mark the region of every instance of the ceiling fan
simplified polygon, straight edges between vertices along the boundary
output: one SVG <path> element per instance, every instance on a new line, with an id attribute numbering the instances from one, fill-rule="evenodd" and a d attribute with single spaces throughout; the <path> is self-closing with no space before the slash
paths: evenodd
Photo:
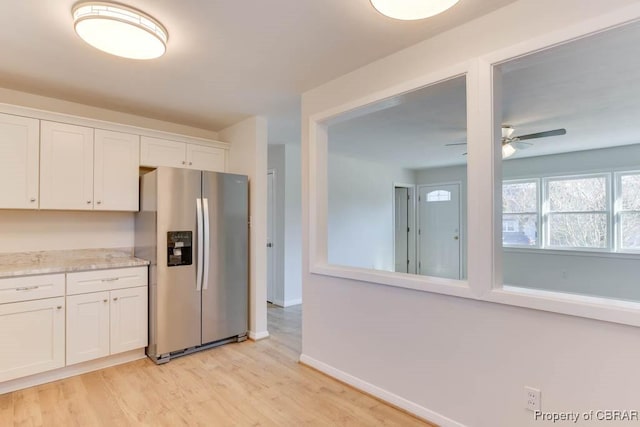
<path id="1" fill-rule="evenodd" d="M 558 129 L 540 132 L 517 136 L 512 136 L 515 129 L 509 125 L 502 125 L 502 158 L 504 159 L 513 155 L 517 150 L 529 148 L 533 144 L 532 142 L 523 142 L 527 140 L 554 136 L 566 135 L 566 129 L 562 128 Z M 447 146 L 466 145 L 468 143 L 464 142 L 465 143 L 458 143 L 444 144 Z M 466 151 L 463 155 L 467 155 Z"/>

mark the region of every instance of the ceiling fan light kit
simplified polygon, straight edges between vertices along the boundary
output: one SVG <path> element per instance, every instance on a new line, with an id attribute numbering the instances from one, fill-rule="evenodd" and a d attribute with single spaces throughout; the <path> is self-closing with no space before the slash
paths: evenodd
<path id="1" fill-rule="evenodd" d="M 385 16 L 400 20 L 418 20 L 427 18 L 441 13 L 455 5 L 460 0 L 370 0 L 373 7 Z"/>
<path id="2" fill-rule="evenodd" d="M 75 5 L 72 10 L 75 32 L 88 44 L 100 50 L 113 55 L 131 59 L 152 59 L 160 57 L 165 53 L 168 34 L 163 25 L 152 17 L 142 12 L 130 7 L 114 3 L 100 2 L 82 2 Z"/>

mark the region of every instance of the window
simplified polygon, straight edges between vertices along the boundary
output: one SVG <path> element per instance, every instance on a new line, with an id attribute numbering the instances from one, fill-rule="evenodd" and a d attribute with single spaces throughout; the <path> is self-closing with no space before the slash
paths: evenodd
<path id="1" fill-rule="evenodd" d="M 502 220 L 503 224 L 503 245 L 508 246 L 538 246 L 538 225 L 539 221 L 538 180 L 530 180 L 528 181 L 504 181 L 502 190 L 503 216 Z"/>
<path id="2" fill-rule="evenodd" d="M 451 201 L 451 192 L 443 190 L 434 190 L 436 191 L 432 191 L 427 194 L 427 202 L 449 201 Z"/>
<path id="3" fill-rule="evenodd" d="M 546 183 L 548 210 L 547 216 L 548 246 L 554 248 L 579 248 L 583 249 L 596 248 L 601 248 L 605 249 L 609 247 L 609 237 L 608 227 L 610 215 L 608 191 L 608 175 L 600 175 L 596 176 L 584 176 L 565 178 L 546 178 Z"/>
<path id="4" fill-rule="evenodd" d="M 640 173 L 637 172 L 633 173 L 623 173 L 618 175 L 618 207 L 617 211 L 618 221 L 618 249 L 625 251 L 640 251 Z"/>

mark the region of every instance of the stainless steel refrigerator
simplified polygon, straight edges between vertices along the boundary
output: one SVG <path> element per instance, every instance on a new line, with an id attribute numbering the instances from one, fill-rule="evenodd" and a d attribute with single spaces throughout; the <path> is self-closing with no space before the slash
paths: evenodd
<path id="1" fill-rule="evenodd" d="M 248 178 L 240 175 L 161 167 L 140 177 L 140 210 L 135 219 L 135 256 L 150 260 L 149 289 L 149 344 L 146 354 L 157 363 L 167 362 L 172 358 L 225 343 L 247 339 L 248 322 Z"/>

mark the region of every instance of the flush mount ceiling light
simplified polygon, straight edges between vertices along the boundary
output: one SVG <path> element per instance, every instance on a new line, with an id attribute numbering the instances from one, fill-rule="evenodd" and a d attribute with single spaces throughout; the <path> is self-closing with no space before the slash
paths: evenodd
<path id="1" fill-rule="evenodd" d="M 151 59 L 159 57 L 165 53 L 168 36 L 166 29 L 156 20 L 143 12 L 123 5 L 103 2 L 82 2 L 75 5 L 72 11 L 76 33 L 86 42 L 92 46 L 107 53 L 122 57 L 133 59 Z"/>
<path id="2" fill-rule="evenodd" d="M 370 0 L 372 6 L 385 16 L 401 20 L 417 20 L 427 18 L 441 13 L 455 5 L 460 0 Z"/>

